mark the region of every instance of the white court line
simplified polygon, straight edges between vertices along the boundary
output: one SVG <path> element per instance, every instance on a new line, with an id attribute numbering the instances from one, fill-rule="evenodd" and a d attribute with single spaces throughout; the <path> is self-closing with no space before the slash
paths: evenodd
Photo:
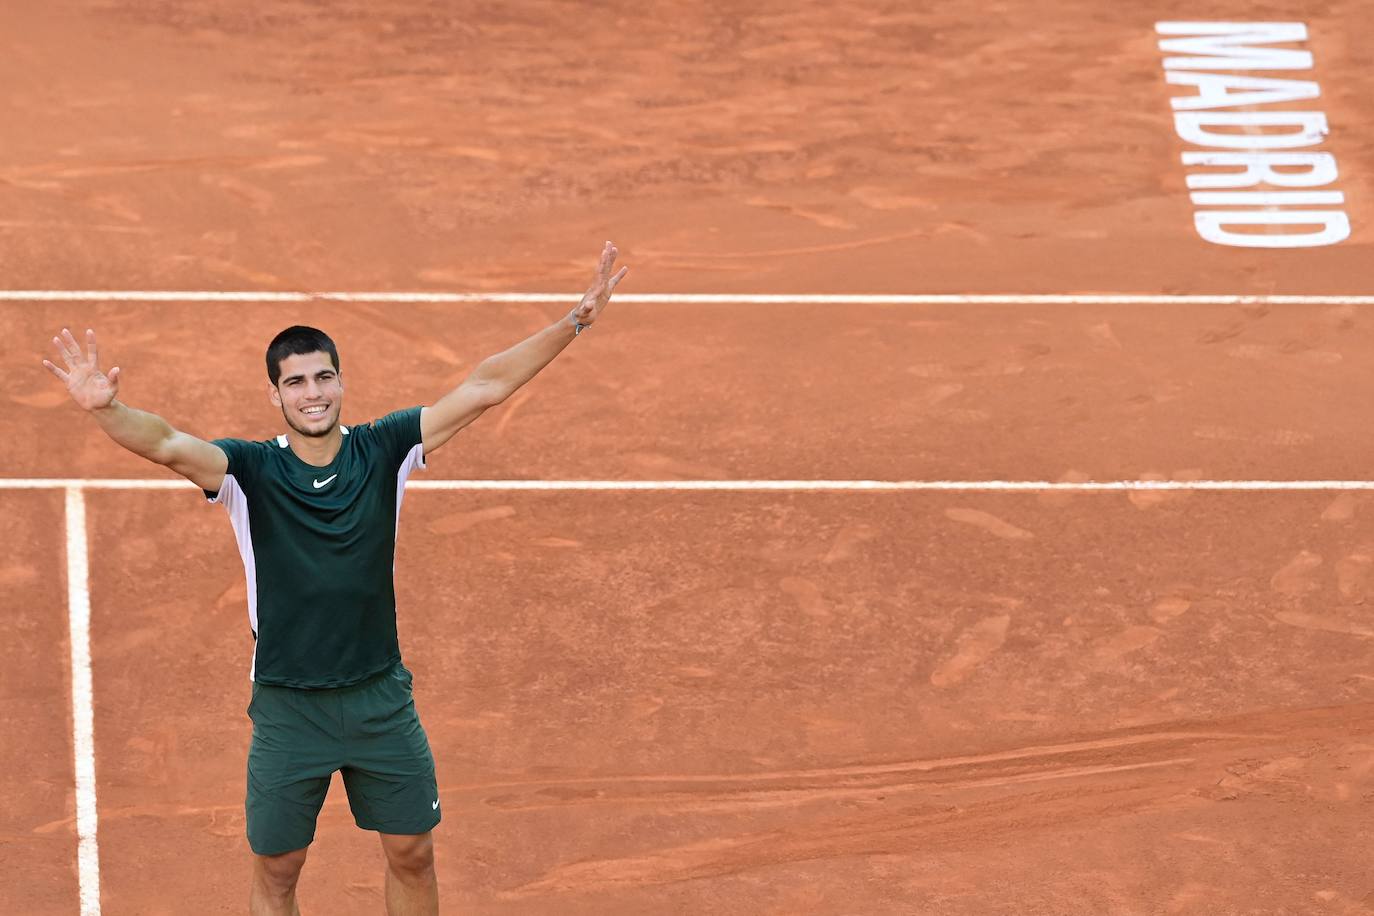
<path id="1" fill-rule="evenodd" d="M 437 480 L 409 480 L 406 485 L 407 490 L 566 491 L 846 491 L 875 492 L 930 491 L 978 492 L 1112 492 L 1135 491 L 1299 491 L 1374 490 L 1374 480 L 1194 480 L 1190 481 L 1128 480 L 1089 482 L 1012 481 L 998 480 L 971 481 L 877 480 L 483 480 L 441 479 Z M 0 478 L 0 489 L 82 489 L 137 490 L 196 489 L 189 481 L 171 479 L 75 478 Z"/>
<path id="2" fill-rule="evenodd" d="M 97 836 L 97 815 L 93 725 L 93 705 L 89 631 L 90 610 L 86 523 L 84 493 L 80 485 L 70 485 L 65 491 L 65 513 L 67 544 L 67 566 L 73 715 L 73 740 L 78 846 L 78 875 L 80 910 L 81 916 L 100 916 L 99 858 Z"/>
<path id="3" fill-rule="evenodd" d="M 1036 294 L 761 294 L 617 293 L 613 301 L 623 304 L 834 304 L 871 305 L 1338 305 L 1374 305 L 1374 295 L 1170 295 L 1118 293 Z M 404 303 L 576 303 L 581 293 L 512 292 L 508 293 L 234 291 L 43 290 L 0 290 L 0 301 L 57 302 L 107 301 L 182 302 L 314 302 L 318 301 Z"/>

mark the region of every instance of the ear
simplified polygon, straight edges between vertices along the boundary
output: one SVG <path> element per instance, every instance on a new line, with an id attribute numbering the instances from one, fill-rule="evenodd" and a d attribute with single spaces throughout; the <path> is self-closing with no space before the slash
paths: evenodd
<path id="1" fill-rule="evenodd" d="M 274 406 L 282 407 L 282 401 L 277 387 L 269 382 L 268 391 L 269 399 Z"/>

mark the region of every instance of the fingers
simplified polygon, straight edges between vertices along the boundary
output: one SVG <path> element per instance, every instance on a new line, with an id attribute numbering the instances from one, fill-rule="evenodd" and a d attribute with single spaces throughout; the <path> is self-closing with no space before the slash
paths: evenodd
<path id="1" fill-rule="evenodd" d="M 594 320 L 597 313 L 608 301 L 615 287 L 628 274 L 628 267 L 622 267 L 612 275 L 612 270 L 619 251 L 609 239 L 604 245 L 598 265 L 597 273 L 590 288 L 575 311 L 577 319 L 580 323 L 591 323 L 587 319 Z"/>
<path id="2" fill-rule="evenodd" d="M 73 358 L 81 358 L 81 348 L 69 329 L 64 328 L 62 332 L 64 347 Z"/>
<path id="3" fill-rule="evenodd" d="M 74 370 L 83 362 L 89 366 L 95 366 L 97 362 L 97 349 L 95 335 L 92 329 L 87 329 L 86 336 L 89 354 L 84 357 L 80 345 L 69 329 L 63 328 L 61 336 L 52 338 L 52 342 L 59 352 L 68 369 Z"/>
<path id="4" fill-rule="evenodd" d="M 618 251 L 611 241 L 607 241 L 604 246 L 602 251 L 598 268 L 598 277 L 604 279 L 609 276 L 611 269 L 618 254 Z"/>
<path id="5" fill-rule="evenodd" d="M 119 379 L 120 368 L 116 366 L 111 369 L 109 373 L 107 373 L 107 379 L 111 385 L 117 387 Z"/>
<path id="6" fill-rule="evenodd" d="M 76 357 L 71 354 L 66 346 L 59 337 L 53 337 L 51 341 L 70 371 L 76 368 Z"/>
<path id="7" fill-rule="evenodd" d="M 44 366 L 60 380 L 65 384 L 69 377 L 69 373 L 65 372 L 57 367 L 45 358 L 42 362 Z"/>

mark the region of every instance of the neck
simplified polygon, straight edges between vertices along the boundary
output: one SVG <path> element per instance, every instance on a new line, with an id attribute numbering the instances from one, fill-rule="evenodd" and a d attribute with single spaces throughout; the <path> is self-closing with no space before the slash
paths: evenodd
<path id="1" fill-rule="evenodd" d="M 288 444 L 297 457 L 309 464 L 322 467 L 328 465 L 337 455 L 341 447 L 342 435 L 340 424 L 336 424 L 327 435 L 320 437 L 311 437 L 303 435 L 293 429 L 286 432 Z"/>

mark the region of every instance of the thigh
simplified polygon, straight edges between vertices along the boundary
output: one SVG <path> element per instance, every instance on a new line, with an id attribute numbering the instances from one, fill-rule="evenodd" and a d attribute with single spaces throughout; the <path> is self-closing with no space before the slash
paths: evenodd
<path id="1" fill-rule="evenodd" d="M 433 755 L 413 701 L 410 673 L 400 665 L 353 696 L 344 718 L 348 727 L 346 760 L 341 772 L 356 824 L 362 828 L 389 834 L 423 834 L 439 823 L 441 815 Z"/>
<path id="2" fill-rule="evenodd" d="M 325 799 L 333 771 L 338 768 L 338 742 L 319 730 L 319 716 L 309 707 L 309 701 L 288 688 L 254 685 L 254 695 L 248 711 L 254 727 L 248 757 L 245 808 L 249 844 L 255 855 L 273 856 L 308 846 L 314 839 L 318 814 Z"/>

